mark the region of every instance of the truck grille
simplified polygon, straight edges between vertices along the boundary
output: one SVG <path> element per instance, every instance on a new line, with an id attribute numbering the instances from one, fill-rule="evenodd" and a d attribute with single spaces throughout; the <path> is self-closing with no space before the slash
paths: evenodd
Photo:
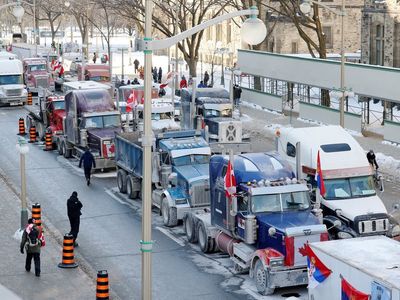
<path id="1" fill-rule="evenodd" d="M 379 219 L 377 220 L 370 220 L 360 221 L 358 224 L 358 230 L 360 235 L 366 234 L 387 232 L 389 225 L 389 220 L 387 219 Z"/>
<path id="2" fill-rule="evenodd" d="M 6 90 L 6 95 L 9 96 L 21 96 L 22 94 L 22 89 L 8 89 L 10 90 Z"/>
<path id="3" fill-rule="evenodd" d="M 46 77 L 37 77 L 36 80 L 36 87 L 39 87 L 48 88 L 48 78 Z"/>
<path id="4" fill-rule="evenodd" d="M 190 201 L 192 207 L 207 206 L 210 204 L 210 187 L 208 181 L 203 181 L 204 184 L 198 183 L 197 184 L 192 186 L 192 193 Z"/>

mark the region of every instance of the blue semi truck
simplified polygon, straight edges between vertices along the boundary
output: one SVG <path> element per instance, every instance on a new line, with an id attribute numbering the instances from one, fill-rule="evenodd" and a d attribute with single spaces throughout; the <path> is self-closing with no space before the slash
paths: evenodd
<path id="1" fill-rule="evenodd" d="M 229 156 L 214 155 L 210 161 L 210 197 L 211 205 L 208 211 L 199 211 L 187 213 L 184 217 L 184 227 L 188 241 L 193 243 L 198 242 L 202 251 L 206 253 L 219 250 L 229 254 L 234 263 L 234 267 L 237 272 L 249 272 L 254 279 L 259 293 L 263 295 L 273 294 L 275 288 L 307 284 L 307 266 L 306 257 L 301 255 L 300 250 L 307 242 L 323 241 L 328 239 L 326 226 L 320 223 L 317 217 L 313 214 L 309 196 L 309 189 L 305 183 L 297 181 L 291 168 L 277 153 L 250 153 L 232 156 L 234 173 L 236 181 L 236 196 L 231 199 L 226 196 L 225 185 L 225 177 L 228 168 Z"/>
<path id="2" fill-rule="evenodd" d="M 210 205 L 209 196 L 209 162 L 211 151 L 208 143 L 204 140 L 202 131 L 188 130 L 181 131 L 169 131 L 156 133 L 152 149 L 152 197 L 153 205 L 159 208 L 166 226 L 176 226 L 178 221 L 183 219 L 184 214 L 190 211 L 202 209 Z M 141 189 L 143 168 L 142 163 L 143 151 L 140 139 L 140 133 L 136 132 L 129 132 L 116 134 L 116 148 L 117 182 L 120 192 L 127 193 L 130 198 L 139 198 Z"/>

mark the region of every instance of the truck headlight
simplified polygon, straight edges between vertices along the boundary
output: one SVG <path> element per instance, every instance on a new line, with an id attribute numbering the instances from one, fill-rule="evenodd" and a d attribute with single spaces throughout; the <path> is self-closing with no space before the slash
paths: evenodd
<path id="1" fill-rule="evenodd" d="M 339 231 L 337 234 L 338 238 L 341 239 L 346 239 L 353 238 L 353 237 L 350 233 L 342 231 Z"/>
<path id="2" fill-rule="evenodd" d="M 394 225 L 391 230 L 391 235 L 392 237 L 400 235 L 400 226 L 398 225 Z"/>
<path id="3" fill-rule="evenodd" d="M 284 265 L 284 261 L 283 257 L 273 257 L 271 258 L 270 259 L 269 264 L 271 268 L 278 267 L 280 267 Z"/>

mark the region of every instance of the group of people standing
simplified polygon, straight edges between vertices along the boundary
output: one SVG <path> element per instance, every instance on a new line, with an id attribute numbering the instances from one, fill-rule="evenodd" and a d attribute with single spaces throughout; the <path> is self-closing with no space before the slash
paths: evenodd
<path id="1" fill-rule="evenodd" d="M 209 85 L 208 84 L 210 78 L 209 75 L 207 71 L 205 71 L 203 79 L 200 82 L 197 86 L 197 88 L 202 88 L 213 87 Z M 185 88 L 186 88 L 193 85 L 193 80 L 191 76 L 190 76 L 188 81 L 187 81 L 185 76 L 183 75 L 182 75 L 180 83 L 180 89 Z"/>

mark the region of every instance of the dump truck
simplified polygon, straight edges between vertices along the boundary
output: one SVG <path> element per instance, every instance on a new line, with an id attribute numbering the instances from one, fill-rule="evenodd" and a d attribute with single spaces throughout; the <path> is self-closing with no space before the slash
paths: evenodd
<path id="1" fill-rule="evenodd" d="M 289 164 L 274 152 L 268 153 L 249 153 L 231 156 L 221 155 L 214 155 L 210 161 L 210 208 L 202 211 L 188 212 L 183 219 L 184 228 L 188 241 L 192 243 L 199 243 L 201 250 L 205 253 L 221 251 L 229 255 L 234 264 L 234 269 L 239 273 L 249 272 L 250 277 L 254 278 L 257 289 L 261 295 L 273 294 L 276 288 L 301 285 L 307 284 L 307 259 L 299 252 L 306 242 L 324 241 L 328 239 L 327 229 L 313 213 L 309 195 L 309 189 L 305 183 L 297 180 Z"/>

